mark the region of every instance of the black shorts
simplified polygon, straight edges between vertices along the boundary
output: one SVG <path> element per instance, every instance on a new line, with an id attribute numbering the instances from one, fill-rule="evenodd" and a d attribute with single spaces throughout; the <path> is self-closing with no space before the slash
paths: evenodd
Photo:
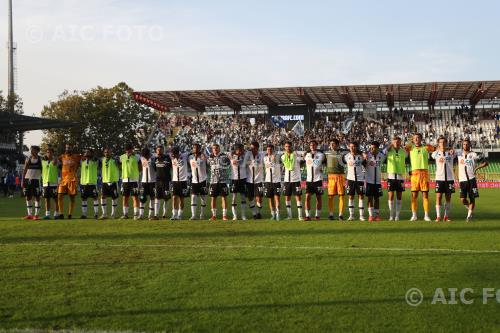
<path id="1" fill-rule="evenodd" d="M 311 182 L 306 182 L 306 193 L 311 194 L 322 195 L 324 191 L 323 186 L 323 181 L 319 180 L 321 181 Z"/>
<path id="2" fill-rule="evenodd" d="M 262 183 L 248 183 L 247 181 L 246 186 L 246 193 L 247 197 L 249 200 L 253 200 L 255 196 L 256 197 L 262 197 L 263 195 L 263 187 Z"/>
<path id="3" fill-rule="evenodd" d="M 268 182 L 264 183 L 264 196 L 268 198 L 271 198 L 275 196 L 280 196 L 281 190 L 281 183 L 273 183 Z"/>
<path id="4" fill-rule="evenodd" d="M 87 200 L 88 198 L 97 199 L 98 197 L 97 186 L 95 185 L 80 185 L 80 189 L 81 197 L 82 200 Z"/>
<path id="5" fill-rule="evenodd" d="M 222 196 L 224 197 L 228 195 L 229 193 L 228 185 L 225 183 L 216 183 L 214 184 L 210 184 L 209 191 L 209 196 L 212 197 Z"/>
<path id="6" fill-rule="evenodd" d="M 172 190 L 172 194 L 173 196 L 184 197 L 188 197 L 189 195 L 189 189 L 186 181 L 173 181 L 171 184 Z"/>
<path id="7" fill-rule="evenodd" d="M 467 180 L 469 181 L 463 181 L 459 183 L 460 185 L 460 198 L 465 198 L 469 197 L 471 201 L 472 201 L 479 197 L 479 194 L 476 179 L 474 178 L 472 179 Z"/>
<path id="8" fill-rule="evenodd" d="M 58 187 L 56 186 L 44 186 L 42 189 L 42 197 L 46 199 L 55 199 L 58 197 L 57 190 Z"/>
<path id="9" fill-rule="evenodd" d="M 454 193 L 455 191 L 454 185 L 454 181 L 436 181 L 436 187 L 435 192 L 438 193 Z"/>
<path id="10" fill-rule="evenodd" d="M 191 194 L 194 195 L 200 195 L 202 196 L 207 195 L 207 183 L 208 182 L 204 181 L 200 183 L 191 183 Z"/>
<path id="11" fill-rule="evenodd" d="M 381 197 L 383 194 L 382 188 L 381 184 L 371 184 L 367 183 L 366 186 L 366 196 L 371 197 Z"/>
<path id="12" fill-rule="evenodd" d="M 388 179 L 388 192 L 404 192 L 405 190 L 404 180 L 400 179 Z"/>
<path id="13" fill-rule="evenodd" d="M 298 196 L 302 195 L 302 191 L 301 184 L 300 182 L 284 182 L 284 195 L 288 197 L 292 196 Z"/>
<path id="14" fill-rule="evenodd" d="M 139 199 L 142 203 L 146 202 L 148 197 L 151 199 L 155 199 L 155 187 L 156 183 L 141 183 L 139 189 Z"/>
<path id="15" fill-rule="evenodd" d="M 233 193 L 238 193 L 246 195 L 247 188 L 246 185 L 246 179 L 240 179 L 238 180 L 231 180 L 230 192 Z"/>
<path id="16" fill-rule="evenodd" d="M 155 198 L 160 199 L 169 200 L 171 197 L 171 193 L 170 182 L 168 181 L 159 181 L 157 180 L 155 184 Z"/>
<path id="17" fill-rule="evenodd" d="M 347 180 L 346 194 L 352 196 L 356 194 L 359 195 L 364 195 L 365 191 L 365 189 L 364 182 L 349 180 Z"/>
<path id="18" fill-rule="evenodd" d="M 36 198 L 40 197 L 41 193 L 40 182 L 38 179 L 25 179 L 24 182 L 26 184 L 24 188 L 22 189 L 23 195 L 23 196 L 28 197 L 36 197 Z"/>
<path id="19" fill-rule="evenodd" d="M 113 199 L 117 199 L 118 197 L 118 192 L 117 183 L 103 183 L 101 189 L 101 195 L 104 197 L 110 197 Z"/>
<path id="20" fill-rule="evenodd" d="M 138 183 L 136 182 L 123 182 L 121 186 L 121 191 L 123 196 L 138 196 Z"/>

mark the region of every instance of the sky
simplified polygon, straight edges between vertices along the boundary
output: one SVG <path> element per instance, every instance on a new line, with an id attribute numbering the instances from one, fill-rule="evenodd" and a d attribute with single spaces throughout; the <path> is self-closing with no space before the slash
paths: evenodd
<path id="1" fill-rule="evenodd" d="M 84 90 L 99 86 L 110 87 L 123 80 L 135 90 L 209 89 L 352 84 L 370 84 L 468 80 L 494 80 L 500 78 L 500 46 L 499 1 L 388 1 L 292 1 L 271 0 L 235 1 L 206 1 L 52 0 L 14 0 L 14 38 L 17 45 L 17 93 L 23 98 L 25 115 L 39 115 L 44 105 L 56 100 L 63 91 Z M 0 0 L 0 86 L 5 95 L 7 86 L 7 0 Z M 41 130 L 26 133 L 26 144 L 38 144 L 42 136 Z"/>

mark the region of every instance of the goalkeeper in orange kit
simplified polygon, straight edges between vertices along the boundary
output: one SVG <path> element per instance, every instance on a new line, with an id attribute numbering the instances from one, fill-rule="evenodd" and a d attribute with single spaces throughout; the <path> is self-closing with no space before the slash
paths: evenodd
<path id="1" fill-rule="evenodd" d="M 80 165 L 81 158 L 80 154 L 73 153 L 73 146 L 70 144 L 66 144 L 65 149 L 65 153 L 59 156 L 59 160 L 61 169 L 61 180 L 58 189 L 58 207 L 60 214 L 56 219 L 64 219 L 64 195 L 67 194 L 70 199 L 70 205 L 68 213 L 68 219 L 72 218 L 75 205 L 75 199 L 77 192 L 77 188 L 78 184 L 77 179 L 77 172 Z"/>

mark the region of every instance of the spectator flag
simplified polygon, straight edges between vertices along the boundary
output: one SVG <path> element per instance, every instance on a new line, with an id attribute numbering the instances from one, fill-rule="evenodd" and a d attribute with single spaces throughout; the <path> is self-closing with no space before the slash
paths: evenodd
<path id="1" fill-rule="evenodd" d="M 349 117 L 351 118 L 348 118 L 342 122 L 342 131 L 344 134 L 348 134 L 352 127 L 354 121 L 354 117 Z"/>
<path id="2" fill-rule="evenodd" d="M 280 128 L 284 128 L 286 125 L 286 123 L 281 116 L 272 116 L 271 119 L 272 123 L 277 127 Z"/>
<path id="3" fill-rule="evenodd" d="M 296 123 L 292 128 L 292 130 L 297 136 L 302 137 L 304 134 L 304 128 L 303 124 L 301 120 L 300 120 L 296 122 Z"/>

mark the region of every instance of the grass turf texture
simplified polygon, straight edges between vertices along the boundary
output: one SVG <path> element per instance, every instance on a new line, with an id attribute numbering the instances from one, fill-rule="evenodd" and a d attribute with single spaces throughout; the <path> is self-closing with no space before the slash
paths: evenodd
<path id="1" fill-rule="evenodd" d="M 363 331 L 498 331 L 500 327 L 499 304 L 493 299 L 482 305 L 482 288 L 500 288 L 500 234 L 498 190 L 484 190 L 479 197 L 475 223 L 464 223 L 465 212 L 455 193 L 452 209 L 452 223 L 409 222 L 409 191 L 405 195 L 401 222 L 331 222 L 326 220 L 309 222 L 289 221 L 272 222 L 268 220 L 239 222 L 106 220 L 21 221 L 18 217 L 26 213 L 22 199 L 0 199 L 0 329 L 61 329 L 159 331 L 330 331 L 334 330 Z M 473 305 L 456 305 L 430 304 L 435 288 L 472 288 Z M 425 298 L 419 307 L 410 307 L 405 300 L 406 290 L 413 287 L 421 288 Z M 382 216 L 386 216 L 386 195 L 381 200 Z M 474 252 L 429 249 L 479 250 Z M 431 215 L 435 196 L 431 192 Z"/>

